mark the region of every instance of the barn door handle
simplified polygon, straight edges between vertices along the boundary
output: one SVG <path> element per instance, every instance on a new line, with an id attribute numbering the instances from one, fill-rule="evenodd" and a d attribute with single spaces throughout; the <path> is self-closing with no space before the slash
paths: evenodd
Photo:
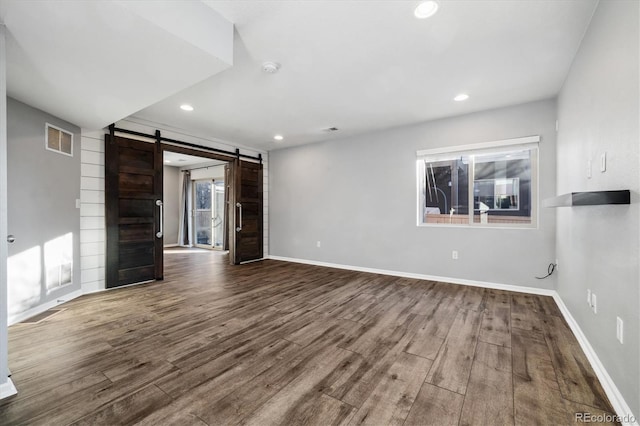
<path id="1" fill-rule="evenodd" d="M 162 238 L 163 236 L 163 204 L 162 200 L 156 200 L 156 206 L 160 207 L 159 208 L 159 232 L 155 233 L 157 238 Z"/>
<path id="2" fill-rule="evenodd" d="M 242 229 L 242 204 L 238 202 L 237 201 L 236 206 L 239 210 L 239 225 L 240 226 L 236 227 L 236 232 L 240 232 Z"/>

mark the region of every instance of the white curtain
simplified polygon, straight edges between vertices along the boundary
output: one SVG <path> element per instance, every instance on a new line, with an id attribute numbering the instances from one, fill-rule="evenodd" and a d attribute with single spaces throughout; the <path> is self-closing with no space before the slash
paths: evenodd
<path id="1" fill-rule="evenodd" d="M 187 170 L 181 173 L 180 214 L 179 228 L 178 235 L 178 245 L 186 247 L 191 247 L 192 245 L 191 239 L 192 229 L 192 217 L 191 213 L 192 209 L 191 172 Z"/>

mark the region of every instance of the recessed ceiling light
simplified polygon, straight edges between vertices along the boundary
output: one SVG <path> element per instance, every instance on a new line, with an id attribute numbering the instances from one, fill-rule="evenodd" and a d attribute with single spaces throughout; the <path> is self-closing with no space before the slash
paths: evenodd
<path id="1" fill-rule="evenodd" d="M 281 141 L 285 138 L 281 135 L 276 135 L 272 138 L 277 141 Z"/>
<path id="2" fill-rule="evenodd" d="M 168 160 L 164 160 L 165 163 L 169 163 L 172 161 Z"/>
<path id="3" fill-rule="evenodd" d="M 468 99 L 469 97 L 469 95 L 462 93 L 463 94 L 458 94 L 454 99 L 454 101 L 464 101 Z"/>
<path id="4" fill-rule="evenodd" d="M 194 109 L 191 105 L 187 104 L 184 104 L 180 106 L 181 109 L 185 111 L 193 111 Z"/>
<path id="5" fill-rule="evenodd" d="M 434 15 L 437 11 L 439 6 L 437 1 L 433 0 L 425 1 L 421 3 L 415 8 L 414 13 L 415 17 L 419 19 L 425 19 L 430 17 Z"/>

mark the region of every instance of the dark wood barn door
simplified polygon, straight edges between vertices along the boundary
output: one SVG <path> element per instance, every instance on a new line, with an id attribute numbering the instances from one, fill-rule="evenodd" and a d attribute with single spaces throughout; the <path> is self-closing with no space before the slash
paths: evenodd
<path id="1" fill-rule="evenodd" d="M 107 240 L 106 288 L 109 288 L 163 278 L 163 272 L 162 203 L 162 156 L 159 144 L 151 143 L 114 136 L 105 135 L 106 180 L 105 184 Z"/>
<path id="2" fill-rule="evenodd" d="M 244 262 L 260 259 L 263 257 L 263 167 L 261 163 L 255 163 L 236 160 L 233 169 L 233 184 L 235 221 L 235 238 L 232 263 L 238 264 Z"/>

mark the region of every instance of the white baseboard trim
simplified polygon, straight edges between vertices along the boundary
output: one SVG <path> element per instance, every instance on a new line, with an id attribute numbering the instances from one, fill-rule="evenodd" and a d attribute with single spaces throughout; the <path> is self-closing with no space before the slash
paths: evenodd
<path id="1" fill-rule="evenodd" d="M 612 379 L 599 359 L 595 351 L 584 334 L 577 322 L 573 317 L 558 293 L 555 291 L 553 296 L 555 301 L 589 361 L 601 384 L 615 411 L 621 418 L 621 423 L 626 426 L 639 426 L 638 418 L 634 417 L 630 408 Z"/>
<path id="2" fill-rule="evenodd" d="M 166 244 L 162 247 L 164 248 L 179 247 L 180 245 L 176 243 L 171 243 L 173 244 Z"/>
<path id="3" fill-rule="evenodd" d="M 13 395 L 17 394 L 17 390 L 11 379 L 12 378 L 7 378 L 7 382 L 0 384 L 0 399 L 6 398 Z"/>
<path id="4" fill-rule="evenodd" d="M 372 268 L 338 264 L 302 259 L 269 255 L 268 259 L 304 264 L 363 272 L 400 277 L 443 282 L 455 284 L 486 288 L 524 293 L 551 296 L 556 294 L 555 290 L 496 283 L 472 280 L 421 274 L 387 270 Z"/>
<path id="5" fill-rule="evenodd" d="M 17 323 L 36 315 L 46 311 L 54 307 L 71 300 L 83 295 L 82 289 L 63 295 L 59 296 L 56 299 L 31 308 L 27 310 L 17 314 L 9 316 L 8 321 L 8 325 L 10 326 Z"/>

